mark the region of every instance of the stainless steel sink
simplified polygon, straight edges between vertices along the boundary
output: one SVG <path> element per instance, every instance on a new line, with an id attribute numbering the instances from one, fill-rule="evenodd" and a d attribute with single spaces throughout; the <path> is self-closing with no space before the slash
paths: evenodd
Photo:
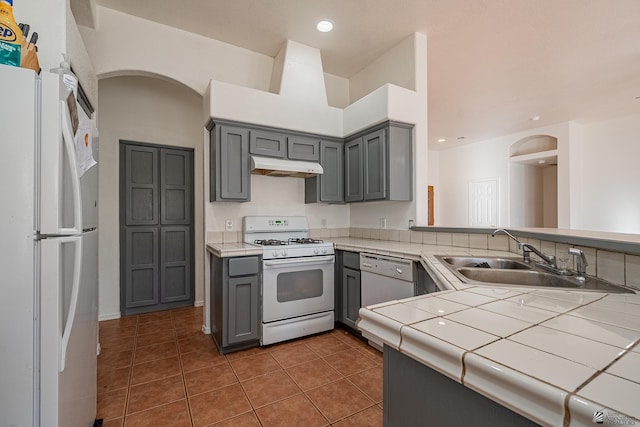
<path id="1" fill-rule="evenodd" d="M 523 262 L 518 260 L 508 258 L 486 257 L 471 257 L 449 256 L 447 257 L 440 257 L 441 260 L 455 267 L 467 267 L 501 269 L 519 269 L 530 270 L 532 267 Z"/>
<path id="2" fill-rule="evenodd" d="M 517 258 L 492 257 L 436 256 L 447 268 L 463 282 L 469 284 L 499 286 L 511 286 L 547 288 L 614 293 L 634 293 L 633 291 L 622 286 L 616 285 L 595 277 L 587 276 L 585 280 L 581 280 L 572 275 L 560 275 L 547 272 L 534 265 L 525 263 Z"/>

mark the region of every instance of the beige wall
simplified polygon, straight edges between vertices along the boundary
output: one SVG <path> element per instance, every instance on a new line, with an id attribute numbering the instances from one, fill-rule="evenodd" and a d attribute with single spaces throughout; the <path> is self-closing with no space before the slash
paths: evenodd
<path id="1" fill-rule="evenodd" d="M 99 266 L 100 300 L 99 314 L 101 319 L 116 317 L 120 314 L 119 266 L 119 140 L 125 140 L 188 148 L 194 148 L 195 214 L 195 303 L 202 303 L 204 292 L 204 255 L 203 202 L 205 198 L 203 191 L 203 153 L 201 116 L 202 96 L 179 84 L 146 77 L 117 77 L 99 81 L 100 142 L 99 197 L 99 249 L 100 259 Z"/>

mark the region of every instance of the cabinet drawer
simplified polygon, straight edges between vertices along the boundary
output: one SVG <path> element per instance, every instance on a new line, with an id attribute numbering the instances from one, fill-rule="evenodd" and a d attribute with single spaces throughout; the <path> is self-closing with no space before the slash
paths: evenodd
<path id="1" fill-rule="evenodd" d="M 259 273 L 259 257 L 254 256 L 252 257 L 245 257 L 233 258 L 229 259 L 229 276 L 235 276 L 255 274 Z"/>
<path id="2" fill-rule="evenodd" d="M 345 251 L 344 253 L 343 251 L 343 266 L 349 268 L 360 271 L 360 258 L 359 253 L 355 252 L 349 252 Z"/>
<path id="3" fill-rule="evenodd" d="M 288 158 L 298 160 L 313 161 L 317 162 L 320 158 L 319 151 L 319 141 L 316 139 L 301 137 L 290 137 L 288 139 Z"/>

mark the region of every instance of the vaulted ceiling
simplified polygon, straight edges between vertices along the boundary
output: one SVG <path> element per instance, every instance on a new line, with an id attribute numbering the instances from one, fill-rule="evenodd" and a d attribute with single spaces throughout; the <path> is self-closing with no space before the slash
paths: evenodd
<path id="1" fill-rule="evenodd" d="M 253 0 L 194 0 L 163 2 L 155 0 L 97 0 L 97 4 L 143 18 L 209 37 L 274 57 L 284 41 L 289 39 L 320 49 L 325 72 L 344 77 L 351 77 L 377 57 L 413 32 L 426 33 L 428 46 L 428 114 L 430 147 L 440 149 L 570 120 L 582 122 L 619 115 L 640 113 L 640 0 Z M 314 27 L 321 18 L 332 21 L 335 27 L 331 33 L 320 33 Z"/>

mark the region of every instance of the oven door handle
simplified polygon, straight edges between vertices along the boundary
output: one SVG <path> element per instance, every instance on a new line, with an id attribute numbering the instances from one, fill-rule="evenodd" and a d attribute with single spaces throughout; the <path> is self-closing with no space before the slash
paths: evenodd
<path id="1" fill-rule="evenodd" d="M 270 268 L 281 267 L 290 265 L 305 266 L 309 265 L 330 264 L 335 264 L 335 255 L 329 255 L 327 256 L 307 257 L 290 259 L 274 260 L 267 260 L 263 261 L 264 268 Z"/>

